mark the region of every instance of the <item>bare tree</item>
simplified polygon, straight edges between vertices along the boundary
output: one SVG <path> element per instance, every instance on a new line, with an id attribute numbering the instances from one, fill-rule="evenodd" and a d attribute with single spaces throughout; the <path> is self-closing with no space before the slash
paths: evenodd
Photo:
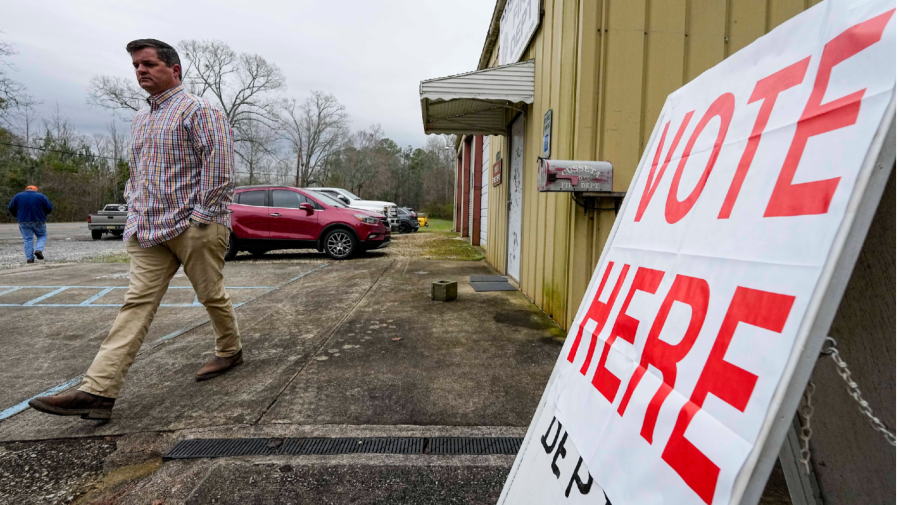
<path id="1" fill-rule="evenodd" d="M 147 93 L 136 84 L 133 78 L 129 79 L 113 76 L 98 76 L 91 77 L 88 88 L 87 104 L 111 110 L 115 112 L 123 112 L 122 116 L 126 118 L 135 112 L 147 106 Z"/>
<path id="2" fill-rule="evenodd" d="M 113 121 L 106 125 L 111 144 L 112 152 L 112 157 L 117 161 L 127 161 L 130 157 L 130 137 L 129 133 L 119 131 L 115 122 Z"/>
<path id="3" fill-rule="evenodd" d="M 129 132 L 120 132 L 117 127 L 115 120 L 107 124 L 107 132 L 111 149 L 111 154 L 113 159 L 111 164 L 112 168 L 111 172 L 113 193 L 116 197 L 122 196 L 124 189 L 124 184 L 120 185 L 119 169 L 119 165 L 123 166 L 122 170 L 126 169 L 130 154 L 131 142 Z"/>
<path id="4" fill-rule="evenodd" d="M 243 140 L 235 148 L 235 152 L 248 176 L 248 184 L 252 185 L 255 182 L 259 182 L 258 172 L 263 172 L 267 180 L 271 168 L 276 162 L 276 143 L 278 139 L 278 132 L 274 130 L 265 123 L 260 121 L 244 121 L 239 124 L 236 131 Z"/>
<path id="5" fill-rule="evenodd" d="M 279 67 L 258 55 L 244 53 L 238 54 L 225 43 L 220 41 L 184 40 L 177 45 L 182 59 L 182 82 L 187 90 L 196 95 L 206 98 L 225 113 L 236 134 L 241 123 L 254 120 L 273 121 L 278 94 L 286 88 L 286 81 Z M 95 76 L 90 80 L 88 103 L 97 106 L 130 115 L 146 106 L 146 92 L 139 88 L 133 79 L 114 76 Z M 243 142 L 238 133 L 234 141 Z"/>
<path id="6" fill-rule="evenodd" d="M 0 42 L 0 115 L 4 115 L 5 112 L 17 106 L 22 94 L 24 93 L 24 86 L 11 78 L 8 72 L 15 68 L 6 59 L 18 53 L 10 43 Z"/>
<path id="7" fill-rule="evenodd" d="M 335 164 L 336 177 L 344 187 L 357 194 L 362 193 L 364 188 L 377 177 L 379 170 L 383 169 L 385 163 L 389 163 L 383 152 L 378 152 L 382 143 L 385 139 L 382 130 L 379 125 L 375 125 L 366 130 L 359 130 L 348 137 L 342 146 Z"/>
<path id="8" fill-rule="evenodd" d="M 453 198 L 457 154 L 455 150 L 456 135 L 435 135 L 428 137 L 424 150 L 434 156 L 438 161 L 431 171 L 430 178 L 432 183 L 440 194 L 443 201 L 448 201 Z M 489 166 L 493 165 L 489 162 Z"/>
<path id="9" fill-rule="evenodd" d="M 97 157 L 97 166 L 99 169 L 95 175 L 97 180 L 96 189 L 113 186 L 113 194 L 117 195 L 116 178 L 116 163 L 114 159 L 115 143 L 112 136 L 101 133 L 95 133 L 85 141 L 90 142 L 92 150 Z"/>
<path id="10" fill-rule="evenodd" d="M 110 137 L 102 133 L 94 133 L 86 139 L 90 144 L 93 152 L 100 158 L 104 159 L 111 158 L 112 144 Z"/>
<path id="11" fill-rule="evenodd" d="M 292 152 L 276 151 L 273 163 L 271 168 L 272 182 L 279 185 L 289 185 L 294 183 L 293 165 L 295 160 Z"/>
<path id="12" fill-rule="evenodd" d="M 279 122 L 284 135 L 296 157 L 296 168 L 295 184 L 298 188 L 312 184 L 326 182 L 329 178 L 330 159 L 341 147 L 347 135 L 348 127 L 348 116 L 343 105 L 331 94 L 315 90 L 302 104 L 293 99 L 281 103 L 280 108 Z"/>
<path id="13" fill-rule="evenodd" d="M 41 104 L 30 96 L 24 94 L 19 97 L 17 106 L 9 111 L 3 119 L 6 126 L 24 141 L 25 145 L 30 145 L 36 136 L 39 116 L 36 106 Z"/>
<path id="14" fill-rule="evenodd" d="M 43 124 L 46 136 L 53 138 L 55 142 L 60 143 L 65 146 L 75 146 L 85 143 L 67 117 L 61 110 L 57 102 L 51 111 L 49 119 L 43 119 Z"/>
<path id="15" fill-rule="evenodd" d="M 280 68 L 259 55 L 244 53 L 238 54 L 225 43 L 220 41 L 185 40 L 179 43 L 178 47 L 184 59 L 182 72 L 184 85 L 193 93 L 211 100 L 226 114 L 230 123 L 236 131 L 242 122 L 256 121 L 271 122 L 274 118 L 278 93 L 286 89 L 286 80 Z"/>

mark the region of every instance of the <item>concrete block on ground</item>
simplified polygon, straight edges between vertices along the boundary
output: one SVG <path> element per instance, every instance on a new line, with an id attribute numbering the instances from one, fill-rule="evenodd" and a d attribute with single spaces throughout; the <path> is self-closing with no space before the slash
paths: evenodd
<path id="1" fill-rule="evenodd" d="M 453 281 L 448 281 L 440 280 L 442 281 L 437 281 L 432 284 L 432 288 L 431 299 L 435 301 L 441 301 L 445 302 L 457 300 L 457 282 Z"/>

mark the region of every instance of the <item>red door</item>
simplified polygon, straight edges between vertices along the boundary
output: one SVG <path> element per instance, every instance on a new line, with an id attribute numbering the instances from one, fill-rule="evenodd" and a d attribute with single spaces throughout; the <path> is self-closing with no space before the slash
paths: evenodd
<path id="1" fill-rule="evenodd" d="M 267 204 L 266 197 L 267 190 L 254 190 L 241 192 L 235 195 L 235 203 L 230 206 L 233 230 L 239 239 L 268 239 L 270 235 L 269 228 L 269 218 L 270 210 Z"/>
<path id="2" fill-rule="evenodd" d="M 272 193 L 272 203 L 269 209 L 270 239 L 312 241 L 317 240 L 319 229 L 317 213 L 308 214 L 306 210 L 298 208 L 301 203 L 313 203 L 299 192 L 289 190 L 275 189 Z"/>

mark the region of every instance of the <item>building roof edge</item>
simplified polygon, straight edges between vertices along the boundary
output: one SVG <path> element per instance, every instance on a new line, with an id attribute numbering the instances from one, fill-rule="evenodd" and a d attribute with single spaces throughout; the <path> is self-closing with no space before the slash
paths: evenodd
<path id="1" fill-rule="evenodd" d="M 497 0 L 496 3 L 486 38 L 478 64 L 477 69 L 480 70 L 485 69 L 489 62 L 490 56 L 498 40 L 501 17 L 507 0 Z"/>

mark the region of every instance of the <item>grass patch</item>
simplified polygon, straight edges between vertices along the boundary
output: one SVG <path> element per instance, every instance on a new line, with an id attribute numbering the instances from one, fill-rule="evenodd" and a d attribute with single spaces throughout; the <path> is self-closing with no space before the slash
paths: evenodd
<path id="1" fill-rule="evenodd" d="M 425 259 L 440 260 L 452 260 L 475 261 L 480 260 L 484 258 L 483 254 L 464 239 L 457 237 L 453 234 L 449 233 L 440 233 L 439 236 L 432 239 L 427 242 L 422 255 Z"/>
<path id="2" fill-rule="evenodd" d="M 401 257 L 413 257 L 434 260 L 448 260 L 477 261 L 485 258 L 481 251 L 470 245 L 467 239 L 459 237 L 453 230 L 453 221 L 442 219 L 428 219 L 428 226 L 419 228 L 417 233 L 405 235 L 394 234 L 394 242 L 391 246 L 391 252 Z"/>
<path id="3" fill-rule="evenodd" d="M 130 255 L 126 252 L 117 252 L 115 253 L 107 254 L 89 257 L 82 260 L 83 262 L 94 263 L 130 263 Z"/>
<path id="4" fill-rule="evenodd" d="M 453 224 L 451 220 L 436 219 L 432 219 L 428 218 L 428 226 L 419 228 L 419 233 L 435 233 L 448 232 L 452 231 L 452 226 Z"/>

